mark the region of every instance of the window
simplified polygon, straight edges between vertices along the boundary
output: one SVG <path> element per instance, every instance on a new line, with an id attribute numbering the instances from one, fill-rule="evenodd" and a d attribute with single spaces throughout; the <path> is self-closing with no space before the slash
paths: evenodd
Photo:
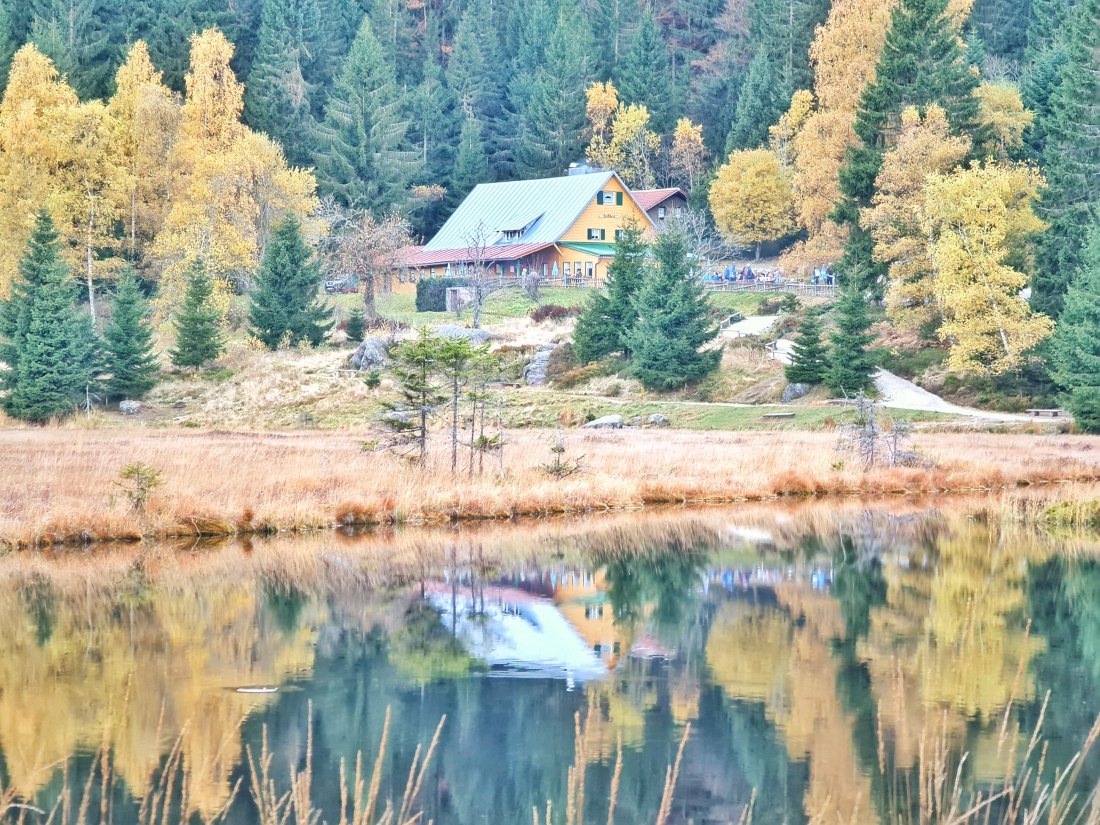
<path id="1" fill-rule="evenodd" d="M 582 271 L 582 267 L 581 262 L 577 261 L 574 266 L 574 270 L 575 274 L 578 278 L 581 276 Z"/>
<path id="2" fill-rule="evenodd" d="M 564 274 L 567 278 L 571 275 L 571 263 L 567 261 L 564 264 Z"/>
<path id="3" fill-rule="evenodd" d="M 616 203 L 616 193 L 608 191 L 600 191 L 598 198 L 598 205 L 612 205 Z"/>
<path id="4" fill-rule="evenodd" d="M 503 232 L 503 239 L 506 241 L 514 241 L 519 239 L 524 234 L 525 230 L 521 229 L 519 230 L 507 230 Z"/>
<path id="5" fill-rule="evenodd" d="M 617 242 L 621 240 L 622 236 L 622 230 L 620 229 L 616 229 L 614 235 L 615 241 Z"/>
<path id="6" fill-rule="evenodd" d="M 600 234 L 601 230 L 593 228 L 589 228 L 587 231 L 587 239 L 590 241 L 595 241 L 600 240 Z"/>
<path id="7" fill-rule="evenodd" d="M 430 270 L 430 278 L 435 278 L 435 276 L 436 272 L 435 267 L 431 267 Z"/>
<path id="8" fill-rule="evenodd" d="M 549 266 L 547 263 L 543 263 L 541 267 L 541 274 L 543 279 L 548 278 L 548 270 Z"/>
<path id="9" fill-rule="evenodd" d="M 666 208 L 662 206 L 663 207 L 658 207 L 658 219 L 663 221 L 666 217 Z"/>
<path id="10" fill-rule="evenodd" d="M 594 276 L 594 264 L 589 261 L 586 265 L 586 277 L 591 278 Z"/>

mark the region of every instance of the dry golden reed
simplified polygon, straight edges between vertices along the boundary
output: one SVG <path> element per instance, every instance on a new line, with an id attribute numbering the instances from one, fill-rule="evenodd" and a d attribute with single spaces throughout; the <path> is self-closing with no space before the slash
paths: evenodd
<path id="1" fill-rule="evenodd" d="M 867 473 L 843 463 L 830 434 L 797 432 L 713 433 L 681 431 L 584 431 L 568 435 L 567 450 L 585 456 L 585 472 L 558 481 L 541 469 L 550 456 L 548 434 L 539 431 L 509 434 L 504 475 L 452 475 L 445 443 L 432 444 L 425 467 L 395 455 L 362 450 L 366 432 L 288 433 L 72 430 L 0 430 L 0 543 L 15 547 L 155 537 L 187 537 L 326 529 L 336 525 L 394 524 L 498 519 L 643 507 L 652 504 L 733 502 L 773 497 L 989 490 L 1022 484 L 1100 479 L 1100 437 L 928 433 L 917 444 L 935 465 L 927 468 L 886 468 Z M 136 512 L 117 495 L 116 481 L 121 468 L 137 461 L 161 472 L 165 484 L 152 493 L 146 513 Z"/>

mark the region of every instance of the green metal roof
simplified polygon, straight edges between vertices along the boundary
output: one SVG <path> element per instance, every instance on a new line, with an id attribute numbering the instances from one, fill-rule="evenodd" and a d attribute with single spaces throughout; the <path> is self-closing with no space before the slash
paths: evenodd
<path id="1" fill-rule="evenodd" d="M 606 257 L 613 257 L 615 254 L 615 244 L 611 243 L 589 242 L 562 242 L 559 246 L 595 256 Z"/>

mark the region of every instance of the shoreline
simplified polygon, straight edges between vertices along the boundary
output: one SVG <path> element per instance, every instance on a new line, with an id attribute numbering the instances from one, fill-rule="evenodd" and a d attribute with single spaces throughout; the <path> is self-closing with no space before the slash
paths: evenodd
<path id="1" fill-rule="evenodd" d="M 835 451 L 836 435 L 810 432 L 705 433 L 694 431 L 567 431 L 565 458 L 582 461 L 584 472 L 559 480 L 547 473 L 552 435 L 545 431 L 513 431 L 506 436 L 503 481 L 494 455 L 482 475 L 469 474 L 469 452 L 459 452 L 459 474 L 450 474 L 450 444 L 437 435 L 424 468 L 398 456 L 361 449 L 370 432 L 260 432 L 149 430 L 108 431 L 0 430 L 0 530 L 0 548 L 25 549 L 55 545 L 90 546 L 99 543 L 301 533 L 348 528 L 509 521 L 690 505 L 724 505 L 792 498 L 822 499 L 872 495 L 966 494 L 1048 484 L 1100 482 L 1100 438 L 1090 436 L 928 433 L 915 436 L 914 444 L 933 466 L 879 468 L 863 473 Z M 164 485 L 151 491 L 146 512 L 132 509 L 119 488 L 119 471 L 135 461 L 159 471 Z"/>

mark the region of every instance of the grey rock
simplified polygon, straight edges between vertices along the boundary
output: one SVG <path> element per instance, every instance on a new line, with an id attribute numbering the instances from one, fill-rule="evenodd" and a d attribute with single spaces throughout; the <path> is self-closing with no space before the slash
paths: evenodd
<path id="1" fill-rule="evenodd" d="M 172 405 L 176 409 L 184 409 L 186 406 L 186 401 L 182 400 L 178 400 Z"/>
<path id="2" fill-rule="evenodd" d="M 639 416 L 634 416 L 628 421 L 629 426 L 641 426 L 644 422 L 643 418 Z"/>
<path id="3" fill-rule="evenodd" d="M 130 416 L 138 414 L 142 410 L 143 406 L 140 402 L 130 400 L 126 400 L 119 403 L 119 412 L 124 415 Z"/>
<path id="4" fill-rule="evenodd" d="M 811 387 L 809 384 L 801 383 L 789 383 L 784 389 L 782 395 L 782 403 L 789 403 L 794 400 L 801 398 L 809 394 Z"/>
<path id="5" fill-rule="evenodd" d="M 383 368 L 391 362 L 386 348 L 386 344 L 382 339 L 375 337 L 365 337 L 348 361 L 351 368 L 362 371 L 370 371 Z"/>
<path id="6" fill-rule="evenodd" d="M 647 419 L 646 423 L 651 426 L 669 426 L 670 422 L 667 417 L 661 414 L 652 414 Z"/>
<path id="7" fill-rule="evenodd" d="M 540 386 L 545 384 L 547 380 L 547 370 L 550 357 L 554 350 L 561 346 L 560 342 L 555 342 L 540 347 L 533 356 L 530 362 L 524 369 L 523 373 L 526 383 L 531 386 Z"/>
<path id="8" fill-rule="evenodd" d="M 406 413 L 397 411 L 389 411 L 381 416 L 381 421 L 400 424 L 408 424 L 410 420 L 408 415 Z"/>
<path id="9" fill-rule="evenodd" d="M 475 329 L 451 325 L 438 325 L 433 328 L 433 332 L 440 337 L 455 339 L 460 338 L 465 338 L 475 345 L 480 345 L 490 340 L 494 340 L 499 337 L 483 329 Z"/>
<path id="10" fill-rule="evenodd" d="M 623 417 L 620 415 L 609 415 L 594 420 L 584 424 L 582 428 L 604 428 L 621 429 L 623 426 Z"/>

